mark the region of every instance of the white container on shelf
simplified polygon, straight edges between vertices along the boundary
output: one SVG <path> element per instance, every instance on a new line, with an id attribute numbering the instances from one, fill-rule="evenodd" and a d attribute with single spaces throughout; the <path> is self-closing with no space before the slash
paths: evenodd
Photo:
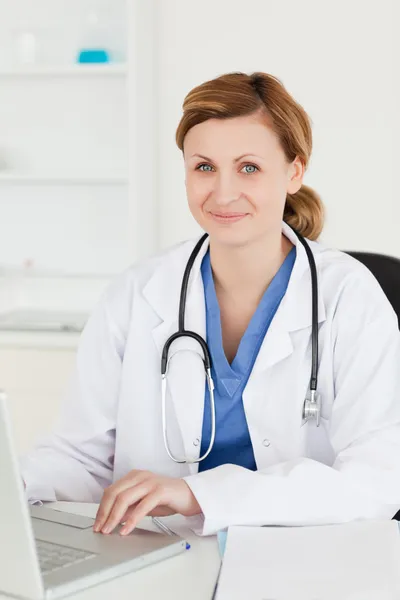
<path id="1" fill-rule="evenodd" d="M 15 48 L 16 64 L 19 66 L 34 65 L 37 61 L 37 38 L 34 32 L 30 31 L 23 31 L 17 34 L 15 42 Z"/>

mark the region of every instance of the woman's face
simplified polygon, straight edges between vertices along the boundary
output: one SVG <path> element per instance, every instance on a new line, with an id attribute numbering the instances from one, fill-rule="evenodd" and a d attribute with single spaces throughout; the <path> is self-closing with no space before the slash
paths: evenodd
<path id="1" fill-rule="evenodd" d="M 258 117 L 252 115 L 228 119 L 210 119 L 191 128 L 185 136 L 184 147 L 187 198 L 192 215 L 203 229 L 210 234 L 210 238 L 221 243 L 233 245 L 243 245 L 281 229 L 281 225 L 287 193 L 293 194 L 300 189 L 304 172 L 303 164 L 296 158 L 292 163 L 288 163 L 278 139 L 272 130 Z"/>

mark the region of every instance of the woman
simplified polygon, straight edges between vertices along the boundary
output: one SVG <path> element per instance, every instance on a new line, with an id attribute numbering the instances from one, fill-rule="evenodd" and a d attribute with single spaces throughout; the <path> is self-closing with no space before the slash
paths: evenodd
<path id="1" fill-rule="evenodd" d="M 372 274 L 352 257 L 309 241 L 318 274 L 318 397 L 322 399 L 321 422 L 305 417 L 304 398 L 309 398 L 312 355 L 312 280 L 306 250 L 293 229 L 310 240 L 317 240 L 323 225 L 323 209 L 318 195 L 301 183 L 311 155 L 312 139 L 309 118 L 276 78 L 263 73 L 231 73 L 200 85 L 186 96 L 176 138 L 184 158 L 188 204 L 194 217 L 209 236 L 200 245 L 191 269 L 185 306 L 184 328 L 207 339 L 211 357 L 216 413 L 216 433 L 213 445 L 212 395 L 205 385 L 202 349 L 195 336 L 178 338 L 170 345 L 166 397 L 166 449 L 163 439 L 160 363 L 164 344 L 178 329 L 179 298 L 184 270 L 198 240 L 186 242 L 131 268 L 112 284 L 89 319 L 78 350 L 76 371 L 56 432 L 22 461 L 22 472 L 30 500 L 101 501 L 94 530 L 108 533 L 124 521 L 123 534 L 129 533 L 145 515 L 184 514 L 195 531 L 206 536 L 232 524 L 265 524 L 298 525 L 342 522 L 356 519 L 391 518 L 400 507 L 400 346 L 396 316 Z"/>

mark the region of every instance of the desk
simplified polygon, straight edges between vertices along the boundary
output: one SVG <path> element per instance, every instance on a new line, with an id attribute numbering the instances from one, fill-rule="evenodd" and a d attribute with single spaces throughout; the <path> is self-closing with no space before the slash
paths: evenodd
<path id="1" fill-rule="evenodd" d="M 220 564 L 217 541 L 216 536 L 201 538 L 192 533 L 184 524 L 184 519 L 178 516 L 174 516 L 164 520 L 167 524 L 183 537 L 189 541 L 191 548 L 182 554 L 132 573 L 88 589 L 68 597 L 72 600 L 109 600 L 113 598 L 135 600 L 211 600 L 214 587 Z M 96 515 L 97 505 L 91 504 L 56 502 L 47 506 L 92 517 Z M 145 519 L 146 528 L 156 530 L 149 520 Z M 6 596 L 0 594 L 0 600 L 9 600 Z"/>

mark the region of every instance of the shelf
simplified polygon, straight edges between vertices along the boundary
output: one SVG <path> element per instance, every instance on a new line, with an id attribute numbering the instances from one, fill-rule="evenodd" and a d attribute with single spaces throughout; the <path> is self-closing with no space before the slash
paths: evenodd
<path id="1" fill-rule="evenodd" d="M 30 67 L 28 66 L 5 69 L 0 69 L 0 77 L 47 77 L 104 76 L 124 76 L 128 73 L 126 64 L 111 64 L 81 64 L 69 65 L 61 67 L 43 66 L 38 66 L 34 65 Z"/>
<path id="2" fill-rule="evenodd" d="M 0 331 L 0 348 L 44 349 L 48 349 L 69 350 L 76 351 L 81 335 L 80 333 L 64 332 L 52 332 L 30 331 Z"/>
<path id="3" fill-rule="evenodd" d="M 81 176 L 51 176 L 29 175 L 19 175 L 11 173 L 0 173 L 0 184 L 40 185 L 128 185 L 128 179 L 123 177 L 115 176 L 95 176 L 91 177 Z"/>

